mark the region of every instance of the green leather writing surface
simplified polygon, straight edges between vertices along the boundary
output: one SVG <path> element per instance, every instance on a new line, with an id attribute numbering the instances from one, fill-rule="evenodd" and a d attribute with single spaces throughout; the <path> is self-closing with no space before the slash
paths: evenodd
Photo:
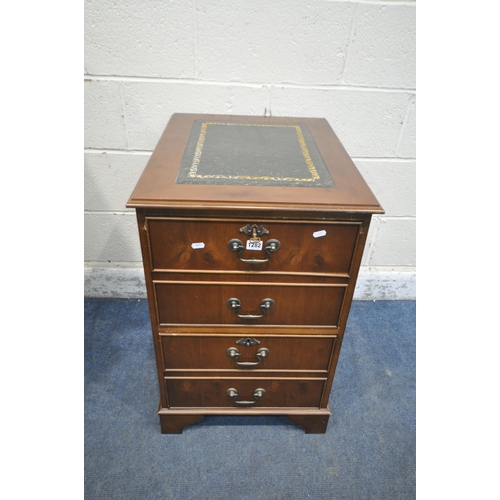
<path id="1" fill-rule="evenodd" d="M 306 124 L 291 124 L 263 122 L 259 123 L 255 122 L 249 123 L 196 120 L 193 125 L 182 160 L 176 182 L 180 184 L 210 184 L 303 187 L 335 187 L 334 183 Z"/>

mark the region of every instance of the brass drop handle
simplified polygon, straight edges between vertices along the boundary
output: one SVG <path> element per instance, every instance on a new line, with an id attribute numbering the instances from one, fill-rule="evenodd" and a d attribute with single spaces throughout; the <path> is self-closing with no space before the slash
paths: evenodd
<path id="1" fill-rule="evenodd" d="M 251 405 L 257 403 L 260 399 L 266 392 L 265 389 L 261 388 L 256 389 L 253 394 L 254 400 L 255 401 L 237 401 L 236 398 L 238 398 L 238 393 L 236 389 L 234 388 L 229 388 L 226 392 L 229 397 L 237 404 L 242 405 Z"/>
<path id="2" fill-rule="evenodd" d="M 242 262 L 254 264 L 258 264 L 268 262 L 270 259 L 270 254 L 277 251 L 280 247 L 280 242 L 275 239 L 271 239 L 266 242 L 264 249 L 268 257 L 265 259 L 256 259 L 254 258 L 250 259 L 242 258 L 242 254 L 245 249 L 245 247 L 242 242 L 238 239 L 231 239 L 228 243 L 229 249 L 233 252 L 238 252 L 238 257 Z"/>
<path id="3" fill-rule="evenodd" d="M 228 307 L 236 311 L 236 315 L 240 318 L 245 319 L 251 319 L 262 318 L 265 314 L 266 310 L 270 309 L 274 305 L 274 301 L 270 298 L 266 298 L 261 301 L 260 308 L 263 313 L 259 315 L 249 314 L 240 314 L 238 312 L 241 308 L 241 301 L 237 298 L 230 298 L 227 302 Z"/>
<path id="4" fill-rule="evenodd" d="M 258 349 L 256 353 L 256 357 L 258 361 L 252 362 L 243 362 L 238 360 L 241 354 L 238 349 L 234 347 L 231 347 L 226 350 L 228 356 L 232 357 L 237 365 L 245 368 L 257 366 L 261 363 L 263 358 L 267 357 L 269 354 L 269 349 L 263 347 Z"/>
<path id="5" fill-rule="evenodd" d="M 254 264 L 258 264 L 268 262 L 270 258 L 270 254 L 276 251 L 280 248 L 280 242 L 275 239 L 268 240 L 263 249 L 262 247 L 263 243 L 259 237 L 271 233 L 264 226 L 260 226 L 247 224 L 247 225 L 239 229 L 240 232 L 250 236 L 248 243 L 250 245 L 249 249 L 260 250 L 264 250 L 267 255 L 267 259 L 245 259 L 241 256 L 245 248 L 240 239 L 231 239 L 228 243 L 228 248 L 233 252 L 238 252 L 238 257 L 242 262 Z"/>

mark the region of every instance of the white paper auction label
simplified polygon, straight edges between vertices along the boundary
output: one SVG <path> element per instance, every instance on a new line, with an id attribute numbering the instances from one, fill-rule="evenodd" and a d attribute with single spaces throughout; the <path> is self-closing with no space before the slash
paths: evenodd
<path id="1" fill-rule="evenodd" d="M 247 250 L 262 250 L 263 246 L 263 241 L 259 240 L 253 240 L 249 239 L 251 240 L 247 240 L 246 247 Z"/>
<path id="2" fill-rule="evenodd" d="M 326 231 L 327 230 L 321 230 L 313 233 L 313 237 L 316 238 L 324 236 L 327 234 Z"/>
<path id="3" fill-rule="evenodd" d="M 200 249 L 205 247 L 205 244 L 202 242 L 198 242 L 196 243 L 192 243 L 191 246 L 194 249 Z"/>

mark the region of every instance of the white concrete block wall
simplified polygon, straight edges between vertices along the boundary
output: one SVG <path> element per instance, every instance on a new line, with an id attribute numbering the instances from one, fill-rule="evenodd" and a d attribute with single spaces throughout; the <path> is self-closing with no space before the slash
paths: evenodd
<path id="1" fill-rule="evenodd" d="M 387 214 L 373 218 L 355 297 L 362 299 L 415 299 L 415 233 L 416 217 L 415 184 L 416 105 L 415 74 L 415 1 L 260 0 L 223 2 L 215 0 L 85 0 L 85 294 L 93 296 L 145 296 L 145 292 L 134 210 L 124 208 L 129 196 L 171 114 L 185 112 L 326 117 L 385 209 Z"/>

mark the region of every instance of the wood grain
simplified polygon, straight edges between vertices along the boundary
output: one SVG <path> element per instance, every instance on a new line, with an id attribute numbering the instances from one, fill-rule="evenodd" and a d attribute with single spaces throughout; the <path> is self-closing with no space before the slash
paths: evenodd
<path id="1" fill-rule="evenodd" d="M 325 119 L 316 118 L 288 118 L 185 114 L 175 114 L 171 118 L 127 204 L 136 209 L 148 298 L 160 393 L 159 417 L 162 433 L 181 433 L 184 427 L 200 421 L 204 415 L 285 415 L 308 433 L 325 433 L 331 413 L 328 404 L 372 215 L 384 212 Z M 302 123 L 307 125 L 336 187 L 292 187 L 176 184 L 176 177 L 194 120 L 215 120 L 239 123 Z M 271 253 L 246 249 L 239 254 L 230 250 L 228 242 L 238 238 L 244 246 L 250 237 L 239 230 L 248 224 L 265 227 L 269 233 L 260 236 L 264 246 L 269 239 L 279 240 L 279 250 Z M 243 337 L 255 337 L 259 344 L 247 346 L 236 343 Z M 228 299 L 238 298 L 242 306 L 238 311 L 228 307 Z M 275 302 L 272 308 L 262 311 L 259 304 L 269 297 Z M 228 355 L 227 349 L 238 348 L 238 358 Z M 258 357 L 259 347 L 268 349 L 268 356 Z M 262 398 L 253 396 L 258 389 L 263 389 Z M 237 398 L 227 394 L 228 389 L 236 390 Z M 244 262 L 245 259 L 269 260 L 265 262 Z M 242 315 L 262 315 L 255 318 L 238 317 Z M 242 367 L 236 361 L 252 364 Z"/>

